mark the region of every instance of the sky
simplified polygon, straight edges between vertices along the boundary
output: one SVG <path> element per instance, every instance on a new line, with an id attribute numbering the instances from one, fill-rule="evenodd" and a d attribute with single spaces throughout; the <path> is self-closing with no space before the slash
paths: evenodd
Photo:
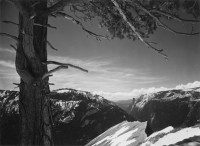
<path id="1" fill-rule="evenodd" d="M 48 23 L 58 28 L 56 29 L 48 28 L 48 39 L 54 47 L 58 49 L 58 51 L 54 51 L 48 47 L 48 60 L 52 60 L 67 63 L 75 64 L 88 70 L 89 72 L 87 73 L 71 68 L 57 72 L 50 78 L 50 82 L 55 83 L 55 85 L 50 87 L 52 90 L 60 88 L 71 88 L 89 91 L 100 94 L 111 100 L 131 98 L 137 94 L 151 91 L 155 91 L 183 86 L 185 87 L 189 85 L 194 86 L 200 86 L 199 78 L 200 76 L 200 36 L 181 36 L 175 35 L 162 29 L 158 29 L 155 34 L 151 35 L 149 40 L 157 43 L 156 48 L 163 49 L 168 56 L 169 60 L 167 61 L 160 55 L 145 46 L 145 45 L 138 41 L 133 41 L 126 39 L 121 40 L 116 38 L 112 40 L 106 40 L 98 41 L 93 37 L 85 33 L 80 27 L 68 20 L 61 18 L 50 18 Z M 19 78 L 15 70 L 14 62 L 15 56 L 15 51 L 9 46 L 16 43 L 13 40 L 0 36 L 0 89 L 15 89 L 13 83 L 19 83 Z M 1 7 L 0 20 L 11 20 L 18 23 L 18 13 L 15 7 L 12 5 L 4 3 L 1 0 Z M 177 30 L 189 32 L 191 31 L 191 25 L 171 21 L 169 25 Z M 0 23 L 0 32 L 6 32 L 17 36 L 17 27 L 12 25 Z M 100 34 L 105 35 L 109 33 L 103 29 L 98 28 L 98 23 L 95 21 L 84 25 L 89 29 Z M 195 25 L 196 30 L 200 30 L 199 25 Z M 56 66 L 49 66 L 50 70 Z"/>

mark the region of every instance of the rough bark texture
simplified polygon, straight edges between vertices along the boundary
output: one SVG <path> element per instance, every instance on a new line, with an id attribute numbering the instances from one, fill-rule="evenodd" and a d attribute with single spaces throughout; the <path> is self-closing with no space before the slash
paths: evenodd
<path id="1" fill-rule="evenodd" d="M 19 107 L 21 119 L 21 145 L 27 146 L 30 145 L 53 145 L 51 130 L 50 101 L 47 95 L 49 92 L 48 79 L 44 80 L 41 79 L 43 75 L 47 72 L 47 66 L 41 63 L 47 60 L 46 40 L 47 38 L 47 28 L 38 26 L 34 26 L 34 22 L 44 25 L 47 25 L 48 17 L 46 16 L 36 16 L 32 19 L 29 17 L 33 14 L 29 14 L 20 12 L 19 17 L 19 34 L 18 38 L 19 40 L 16 57 L 16 69 L 21 78 L 20 89 L 19 103 Z M 36 6 L 38 10 L 47 7 L 47 2 L 44 0 Z M 35 2 L 30 0 L 23 0 L 20 2 L 25 4 L 22 6 L 30 6 Z"/>

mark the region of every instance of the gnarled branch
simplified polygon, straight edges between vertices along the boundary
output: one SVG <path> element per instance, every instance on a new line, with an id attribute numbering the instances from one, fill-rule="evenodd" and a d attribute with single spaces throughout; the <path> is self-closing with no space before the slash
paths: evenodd
<path id="1" fill-rule="evenodd" d="M 52 75 L 53 73 L 62 69 L 68 69 L 68 66 L 65 66 L 61 65 L 49 71 L 42 76 L 42 80 L 43 80 L 48 77 Z"/>
<path id="2" fill-rule="evenodd" d="M 55 14 L 58 16 L 64 17 L 65 18 L 80 26 L 85 32 L 94 37 L 98 40 L 103 39 L 111 39 L 107 36 L 105 36 L 97 34 L 85 28 L 83 24 L 82 23 L 71 16 L 63 12 L 56 12 Z"/>
<path id="3" fill-rule="evenodd" d="M 149 43 L 142 38 L 142 37 L 131 22 L 129 21 L 127 17 L 123 11 L 120 7 L 118 3 L 114 0 L 111 0 L 114 5 L 119 12 L 123 19 L 129 26 L 139 39 L 142 43 L 143 43 L 148 47 L 152 49 L 163 56 L 166 60 L 167 58 L 167 56 L 164 52 L 163 54 L 163 49 L 158 49 L 154 47 Z"/>
<path id="4" fill-rule="evenodd" d="M 73 65 L 68 63 L 62 63 L 55 61 L 47 61 L 42 63 L 46 65 L 47 64 L 52 64 L 57 65 L 64 66 L 68 67 L 69 66 L 73 68 L 75 68 L 85 72 L 87 72 L 89 71 L 78 66 Z"/>

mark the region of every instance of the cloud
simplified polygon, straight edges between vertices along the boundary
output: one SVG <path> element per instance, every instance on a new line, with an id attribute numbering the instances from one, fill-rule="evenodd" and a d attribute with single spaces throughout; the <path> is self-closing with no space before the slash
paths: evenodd
<path id="1" fill-rule="evenodd" d="M 168 79 L 164 77 L 156 77 L 148 76 L 150 75 L 146 72 L 142 70 L 125 67 L 119 67 L 117 63 L 113 60 L 112 61 L 108 59 L 103 58 L 83 59 L 77 59 L 69 57 L 52 56 L 48 56 L 48 60 L 55 60 L 59 62 L 75 64 L 76 65 L 84 68 L 90 71 L 87 73 L 82 72 L 78 70 L 72 68 L 66 69 L 68 70 L 63 70 L 56 72 L 52 78 L 49 80 L 57 85 L 51 88 L 53 89 L 67 87 L 74 88 L 78 89 L 77 88 L 90 91 L 98 91 L 98 90 L 106 92 L 112 92 L 123 91 L 131 89 L 132 88 L 134 82 L 135 87 L 137 85 L 149 84 L 164 81 Z M 50 68 L 51 69 L 55 67 L 55 65 L 51 65 Z"/>
<path id="2" fill-rule="evenodd" d="M 147 88 L 135 89 L 129 92 L 107 92 L 99 91 L 94 92 L 92 93 L 100 95 L 108 99 L 113 100 L 122 100 L 133 99 L 131 98 L 136 97 L 143 94 L 156 93 L 156 92 L 170 90 L 175 89 L 179 89 L 186 90 L 192 88 L 200 87 L 200 81 L 193 81 L 195 82 L 184 84 L 186 85 L 180 84 L 182 85 L 178 85 L 173 88 L 168 88 L 164 87 L 154 88 L 156 87 Z"/>
<path id="3" fill-rule="evenodd" d="M 92 93 L 97 94 L 102 96 L 110 100 L 122 100 L 133 99 L 131 98 L 136 97 L 140 95 L 149 93 L 153 93 L 161 91 L 165 91 L 169 89 L 168 88 L 162 87 L 158 88 L 152 87 L 151 88 L 147 88 L 135 89 L 129 92 L 105 92 L 99 91 L 101 92 L 94 92 Z"/>
<path id="4" fill-rule="evenodd" d="M 184 89 L 182 90 L 192 88 L 200 87 L 200 81 L 194 81 L 196 82 L 185 84 L 186 85 L 181 84 L 176 86 L 175 89 Z"/>
<path id="5" fill-rule="evenodd" d="M 0 52 L 5 52 L 14 54 L 16 51 L 13 50 L 8 48 L 3 48 L 5 49 L 1 48 L 0 47 Z"/>
<path id="6" fill-rule="evenodd" d="M 15 68 L 15 65 L 13 61 L 0 60 L 0 65 L 5 67 L 14 68 Z"/>

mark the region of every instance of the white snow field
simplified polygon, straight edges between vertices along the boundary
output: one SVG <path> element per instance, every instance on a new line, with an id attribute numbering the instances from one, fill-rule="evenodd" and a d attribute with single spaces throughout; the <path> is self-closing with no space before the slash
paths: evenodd
<path id="1" fill-rule="evenodd" d="M 125 121 L 123 122 L 118 124 L 110 128 L 106 131 L 88 143 L 86 146 L 130 146 L 137 145 L 142 142 L 144 141 L 147 136 L 145 132 L 145 127 L 146 129 L 147 122 L 139 122 L 137 121 L 133 122 L 129 122 Z"/>
<path id="2" fill-rule="evenodd" d="M 129 122 L 125 121 L 123 122 L 118 124 L 112 127 L 88 143 L 86 146 L 159 146 L 176 145 L 174 144 L 179 145 L 178 142 L 182 142 L 183 140 L 188 139 L 195 137 L 197 141 L 191 142 L 184 142 L 184 144 L 179 144 L 182 146 L 200 146 L 200 125 L 191 127 L 185 128 L 174 129 L 174 128 L 170 126 L 160 131 L 154 133 L 148 137 L 146 135 L 145 130 L 147 123 L 148 122 L 137 122 L 139 121 Z"/>

